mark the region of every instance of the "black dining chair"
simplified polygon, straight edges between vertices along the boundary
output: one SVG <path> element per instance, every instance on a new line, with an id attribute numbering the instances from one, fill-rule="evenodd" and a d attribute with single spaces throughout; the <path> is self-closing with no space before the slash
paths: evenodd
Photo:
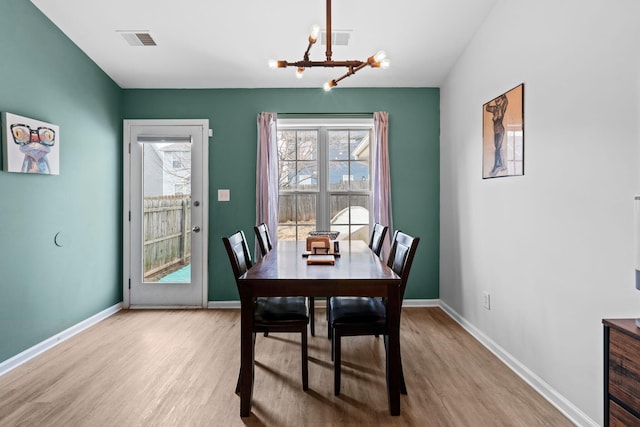
<path id="1" fill-rule="evenodd" d="M 330 297 L 329 302 L 329 326 L 331 330 L 332 348 L 332 357 L 334 361 L 334 392 L 336 396 L 340 394 L 341 360 L 341 340 L 342 336 L 383 335 L 384 339 L 385 349 L 388 353 L 388 339 L 386 299 L 367 297 Z M 395 231 L 393 238 L 390 253 L 387 264 L 401 279 L 400 304 L 402 303 L 410 270 L 419 241 L 419 237 L 413 237 L 400 231 Z M 407 394 L 402 367 L 400 363 L 401 385 L 401 393 Z"/>
<path id="2" fill-rule="evenodd" d="M 380 256 L 381 252 L 388 229 L 388 226 L 384 226 L 378 223 L 375 223 L 373 229 L 370 240 L 369 245 L 371 249 L 376 255 Z"/>
<path id="3" fill-rule="evenodd" d="M 254 226 L 254 231 L 263 257 L 272 250 L 272 245 L 268 228 L 265 223 L 262 223 L 257 226 Z M 315 320 L 314 297 L 308 297 L 309 307 L 308 311 L 309 315 L 309 322 L 311 335 L 315 337 Z M 264 335 L 267 336 L 269 332 L 265 332 Z"/>
<path id="4" fill-rule="evenodd" d="M 264 256 L 272 250 L 272 245 L 267 225 L 264 223 L 262 223 L 257 226 L 254 226 L 254 229 L 261 252 L 262 256 Z"/>
<path id="5" fill-rule="evenodd" d="M 303 390 L 308 390 L 308 362 L 307 339 L 307 326 L 309 319 L 304 297 L 268 297 L 264 298 L 257 298 L 253 303 L 254 326 L 253 331 L 253 345 L 255 346 L 256 332 L 262 332 L 301 333 L 302 373 Z M 222 238 L 227 253 L 231 264 L 238 289 L 240 285 L 237 279 L 252 267 L 252 263 L 245 235 L 241 230 L 230 236 Z M 239 393 L 239 381 L 236 387 L 236 393 Z"/>
<path id="6" fill-rule="evenodd" d="M 381 252 L 388 229 L 388 226 L 384 226 L 375 222 L 372 233 L 370 238 L 369 247 L 379 258 L 380 256 Z M 330 306 L 331 305 L 327 304 L 326 315 L 327 320 L 329 323 L 330 315 Z M 327 330 L 327 335 L 328 339 L 332 339 L 332 331 L 330 325 Z"/>
<path id="7" fill-rule="evenodd" d="M 262 258 L 263 257 L 272 250 L 272 246 L 270 237 L 268 229 L 266 223 L 262 223 L 257 226 L 254 226 L 254 230 L 261 253 Z M 265 331 L 263 336 L 268 337 L 268 331 Z"/>

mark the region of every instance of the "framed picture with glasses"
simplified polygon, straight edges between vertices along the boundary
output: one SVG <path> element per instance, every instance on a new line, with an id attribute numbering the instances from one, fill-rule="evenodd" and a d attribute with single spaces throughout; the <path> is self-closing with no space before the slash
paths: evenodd
<path id="1" fill-rule="evenodd" d="M 59 175 L 59 126 L 6 112 L 2 112 L 2 134 L 4 171 L 12 172 Z"/>

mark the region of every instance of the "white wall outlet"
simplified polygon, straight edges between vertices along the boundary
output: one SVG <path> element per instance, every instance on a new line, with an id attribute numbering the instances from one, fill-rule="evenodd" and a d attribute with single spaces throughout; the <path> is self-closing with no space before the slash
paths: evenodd
<path id="1" fill-rule="evenodd" d="M 490 293 L 485 291 L 484 293 L 483 291 L 483 305 L 485 309 L 490 310 Z"/>

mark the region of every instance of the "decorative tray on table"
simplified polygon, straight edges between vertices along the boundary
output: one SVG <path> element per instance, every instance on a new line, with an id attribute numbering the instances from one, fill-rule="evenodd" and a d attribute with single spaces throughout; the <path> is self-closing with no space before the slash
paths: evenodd
<path id="1" fill-rule="evenodd" d="M 309 236 L 328 236 L 331 240 L 335 240 L 341 232 L 337 231 L 311 231 L 310 233 L 309 231 Z"/>

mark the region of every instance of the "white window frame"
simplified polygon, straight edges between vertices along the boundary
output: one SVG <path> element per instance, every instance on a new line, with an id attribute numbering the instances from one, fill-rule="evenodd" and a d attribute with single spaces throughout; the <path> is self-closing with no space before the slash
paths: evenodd
<path id="1" fill-rule="evenodd" d="M 368 209 L 369 213 L 368 227 L 370 231 L 373 224 L 373 208 L 371 181 L 373 170 L 370 154 L 369 157 L 369 185 L 368 190 L 328 190 L 329 161 L 328 156 L 328 131 L 363 130 L 370 130 L 371 145 L 373 142 L 374 125 L 373 117 L 367 118 L 279 118 L 277 122 L 277 130 L 318 130 L 317 160 L 318 164 L 318 189 L 314 192 L 297 190 L 279 190 L 279 195 L 310 194 L 316 194 L 316 230 L 330 230 L 330 200 L 332 195 L 364 195 L 368 197 L 369 203 Z M 307 237 L 297 235 L 298 240 Z"/>

